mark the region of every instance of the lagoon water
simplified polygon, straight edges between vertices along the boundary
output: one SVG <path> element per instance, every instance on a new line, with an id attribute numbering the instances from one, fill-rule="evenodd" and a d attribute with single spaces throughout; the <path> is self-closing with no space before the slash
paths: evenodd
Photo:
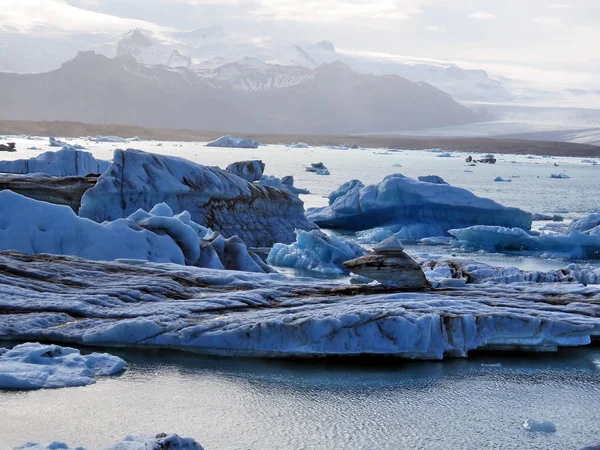
<path id="1" fill-rule="evenodd" d="M 260 360 L 256 361 L 207 358 L 194 354 L 160 351 L 111 351 L 131 362 L 128 368 L 121 376 L 100 380 L 92 386 L 52 390 L 0 392 L 0 449 L 8 449 L 25 442 L 61 440 L 90 449 L 100 448 L 129 434 L 171 432 L 194 437 L 208 450 L 242 449 L 576 449 L 600 441 L 600 348 L 560 352 L 556 355 L 531 354 L 519 357 L 491 354 L 477 356 L 473 359 L 438 362 L 405 362 L 390 360 L 372 362 L 315 361 L 293 362 Z M 552 421 L 558 429 L 554 434 L 534 433 L 523 430 L 522 424 L 527 418 Z"/>

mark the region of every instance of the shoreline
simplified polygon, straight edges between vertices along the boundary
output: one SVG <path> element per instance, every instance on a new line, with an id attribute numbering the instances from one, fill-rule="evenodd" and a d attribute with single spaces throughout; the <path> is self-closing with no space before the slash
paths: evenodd
<path id="1" fill-rule="evenodd" d="M 88 124 L 79 122 L 55 121 L 0 120 L 0 135 L 19 135 L 72 137 L 106 135 L 119 136 L 125 138 L 136 136 L 145 140 L 176 141 L 184 142 L 201 141 L 210 141 L 227 134 L 239 137 L 249 137 L 262 143 L 272 144 L 304 142 L 313 146 L 326 146 L 355 145 L 366 148 L 385 148 L 407 150 L 421 150 L 435 148 L 451 151 L 503 154 L 564 156 L 589 158 L 600 157 L 600 146 L 567 142 L 471 137 L 436 137 L 378 136 L 359 136 L 245 133 L 221 131 L 211 131 L 153 128 L 131 125 Z"/>

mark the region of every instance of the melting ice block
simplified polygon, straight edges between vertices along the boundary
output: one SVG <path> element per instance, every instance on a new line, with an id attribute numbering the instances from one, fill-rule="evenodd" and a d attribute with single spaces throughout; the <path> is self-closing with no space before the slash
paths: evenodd
<path id="1" fill-rule="evenodd" d="M 357 183 L 344 185 L 330 196 L 330 205 L 320 208 L 312 208 L 307 211 L 307 217 L 316 224 L 323 227 L 356 230 L 365 230 L 377 227 L 388 227 L 401 239 L 415 240 L 426 237 L 445 235 L 449 229 L 478 225 L 496 225 L 530 229 L 532 221 L 531 214 L 516 208 L 505 207 L 489 199 L 478 197 L 467 190 L 444 184 L 423 182 L 397 174 L 386 177 L 379 185 L 362 186 Z"/>

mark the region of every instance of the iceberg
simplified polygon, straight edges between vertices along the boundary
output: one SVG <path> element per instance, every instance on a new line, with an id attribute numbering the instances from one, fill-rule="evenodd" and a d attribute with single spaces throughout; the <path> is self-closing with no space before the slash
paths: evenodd
<path id="1" fill-rule="evenodd" d="M 239 148 L 259 148 L 260 143 L 249 138 L 235 138 L 230 135 L 226 135 L 219 138 L 206 144 L 206 146 L 211 147 L 216 147 Z"/>
<path id="2" fill-rule="evenodd" d="M 113 164 L 98 180 L 97 184 L 83 195 L 79 215 L 97 222 L 110 221 L 129 216 L 140 208 L 148 212 L 157 204 L 165 202 L 176 214 L 189 210 L 191 220 L 205 227 L 220 232 L 224 237 L 239 236 L 248 246 L 265 247 L 278 243 L 293 243 L 295 229 L 311 230 L 317 227 L 304 217 L 303 201 L 289 191 L 276 189 L 251 183 L 218 168 L 204 166 L 176 157 L 151 154 L 136 150 L 115 150 Z"/>
<path id="3" fill-rule="evenodd" d="M 319 226 L 327 228 L 336 228 L 360 231 L 378 227 L 390 227 L 389 231 L 401 239 L 415 240 L 427 237 L 447 235 L 448 230 L 476 225 L 494 225 L 516 227 L 527 229 L 531 228 L 532 218 L 531 214 L 516 208 L 505 207 L 489 199 L 478 197 L 469 191 L 449 185 L 418 181 L 399 174 L 387 176 L 379 185 L 361 186 L 357 184 L 353 187 L 344 185 L 330 196 L 330 206 L 309 209 L 306 214 L 309 219 Z"/>
<path id="4" fill-rule="evenodd" d="M 4 339 L 70 343 L 85 345 L 148 346 L 179 349 L 214 355 L 301 358 L 336 356 L 388 355 L 400 358 L 440 360 L 449 357 L 467 357 L 471 350 L 552 351 L 560 347 L 588 345 L 600 335 L 600 291 L 595 287 L 585 287 L 576 283 L 515 283 L 503 285 L 471 285 L 419 292 L 407 292 L 378 285 L 346 285 L 310 278 L 288 278 L 281 275 L 215 270 L 197 267 L 150 263 L 142 265 L 92 261 L 64 256 L 22 254 L 3 251 L 0 255 L 0 266 L 5 267 L 0 278 L 0 335 Z"/>
<path id="5" fill-rule="evenodd" d="M 273 246 L 267 258 L 267 263 L 276 266 L 311 270 L 328 274 L 344 274 L 349 273 L 342 267 L 344 262 L 363 255 L 367 252 L 358 245 L 332 235 L 328 235 L 318 230 L 306 231 L 296 230 L 296 242 L 288 245 L 278 243 Z"/>
<path id="6" fill-rule="evenodd" d="M 227 239 L 192 221 L 190 214 L 185 211 L 175 216 L 166 204 L 158 204 L 149 213 L 139 209 L 127 218 L 101 224 L 77 216 L 69 207 L 37 201 L 6 190 L 0 192 L 0 214 L 2 218 L 0 230 L 0 250 L 15 250 L 28 254 L 44 253 L 75 256 L 93 260 L 110 261 L 120 259 L 128 259 L 179 264 L 196 265 L 218 269 L 243 270 L 253 272 L 269 271 L 266 265 L 261 263 L 259 258 L 249 253 L 243 242 L 235 236 Z"/>
<path id="7" fill-rule="evenodd" d="M 154 436 L 148 436 L 144 435 L 136 436 L 127 436 L 120 442 L 104 448 L 103 450 L 177 450 L 203 450 L 202 446 L 192 438 L 182 438 L 175 434 L 168 435 L 164 433 L 160 433 Z M 15 448 L 14 450 L 86 450 L 82 447 L 69 447 L 66 443 L 60 442 L 55 442 L 46 444 L 34 443 L 31 442 Z"/>
<path id="8" fill-rule="evenodd" d="M 48 175 L 60 177 L 75 176 L 85 176 L 91 174 L 102 174 L 107 170 L 111 163 L 108 161 L 98 160 L 89 152 L 78 150 L 69 146 L 67 146 L 56 152 L 48 151 L 34 158 L 11 161 L 0 161 L 0 173 L 28 174 L 35 173 L 43 173 Z"/>
<path id="9" fill-rule="evenodd" d="M 523 424 L 523 428 L 527 431 L 534 432 L 538 432 L 551 433 L 557 431 L 556 426 L 551 422 L 547 421 L 539 422 L 529 418 Z"/>
<path id="10" fill-rule="evenodd" d="M 87 139 L 90 141 L 100 143 L 125 143 L 131 141 L 140 141 L 140 139 L 138 138 L 126 139 L 116 136 L 98 136 L 94 137 L 88 137 Z"/>
<path id="11" fill-rule="evenodd" d="M 78 144 L 71 145 L 66 143 L 66 142 L 59 140 L 54 137 L 50 136 L 52 137 L 49 137 L 49 146 L 52 147 L 70 147 L 77 150 L 83 150 L 86 148 L 82 145 Z"/>
<path id="12" fill-rule="evenodd" d="M 126 365 L 125 361 L 118 357 L 104 353 L 94 353 L 87 355 L 81 355 L 79 351 L 73 348 L 59 346 L 50 344 L 46 345 L 38 343 L 26 343 L 15 346 L 11 349 L 0 348 L 0 389 L 35 389 L 83 386 L 95 383 L 96 377 L 113 375 L 122 371 Z"/>
<path id="13" fill-rule="evenodd" d="M 289 145 L 289 148 L 307 148 L 310 146 L 306 143 L 302 142 L 297 142 L 299 143 L 296 143 Z"/>
<path id="14" fill-rule="evenodd" d="M 308 194 L 310 193 L 307 189 L 299 188 L 294 187 L 294 180 L 293 176 L 286 176 L 281 179 L 275 176 L 265 175 L 259 180 L 255 183 L 264 186 L 268 186 L 279 189 L 286 190 L 290 191 L 296 195 L 303 194 Z"/>
<path id="15" fill-rule="evenodd" d="M 240 177 L 247 181 L 252 182 L 260 180 L 263 176 L 263 174 L 265 167 L 265 163 L 260 160 L 250 160 L 248 161 L 243 161 L 235 162 L 227 166 L 226 171 L 232 174 Z"/>
<path id="16" fill-rule="evenodd" d="M 573 230 L 568 231 L 564 234 L 548 234 L 534 235 L 520 228 L 510 228 L 494 226 L 485 226 L 477 225 L 471 227 L 449 230 L 448 233 L 458 239 L 452 245 L 469 250 L 482 250 L 490 252 L 516 252 L 522 254 L 534 254 L 549 258 L 581 259 L 600 258 L 600 226 L 584 232 Z"/>

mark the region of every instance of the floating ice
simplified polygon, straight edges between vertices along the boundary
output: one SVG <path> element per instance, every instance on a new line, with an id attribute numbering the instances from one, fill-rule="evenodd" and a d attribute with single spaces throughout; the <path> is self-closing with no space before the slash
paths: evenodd
<path id="1" fill-rule="evenodd" d="M 445 235 L 449 229 L 475 225 L 491 225 L 514 226 L 529 229 L 532 221 L 530 214 L 516 208 L 505 207 L 489 199 L 481 198 L 464 189 L 442 184 L 437 184 L 419 181 L 398 174 L 388 176 L 378 185 L 363 186 L 346 184 L 332 194 L 330 206 L 308 209 L 307 217 L 321 227 L 363 230 L 389 225 L 389 231 L 401 239 L 415 240 L 425 237 Z"/>
<path id="2" fill-rule="evenodd" d="M 191 438 L 182 438 L 175 434 L 168 435 L 163 432 L 155 436 L 128 436 L 123 440 L 102 450 L 183 450 L 203 450 L 199 443 Z M 82 447 L 68 447 L 65 443 L 59 442 L 54 442 L 48 444 L 28 443 L 15 448 L 14 450 L 86 450 Z"/>
<path id="3" fill-rule="evenodd" d="M 565 173 L 552 173 L 550 177 L 550 178 L 559 179 L 567 179 L 571 177 Z"/>
<path id="4" fill-rule="evenodd" d="M 306 143 L 302 142 L 297 142 L 299 143 L 295 143 L 288 146 L 291 148 L 307 148 L 310 146 Z"/>
<path id="5" fill-rule="evenodd" d="M 572 230 L 560 235 L 551 234 L 539 235 L 533 235 L 522 229 L 491 226 L 478 225 L 466 228 L 449 230 L 448 232 L 458 240 L 453 244 L 467 250 L 484 250 L 490 252 L 500 252 L 504 251 L 519 252 L 527 254 L 535 254 L 550 258 L 583 259 L 600 257 L 600 226 L 584 232 Z"/>
<path id="6" fill-rule="evenodd" d="M 275 244 L 268 255 L 267 262 L 275 266 L 288 267 L 311 270 L 329 274 L 344 274 L 348 272 L 342 266 L 343 262 L 353 259 L 366 253 L 363 248 L 355 244 L 332 235 L 330 236 L 318 230 L 308 231 L 296 230 L 297 240 L 290 245 Z"/>
<path id="7" fill-rule="evenodd" d="M 127 218 L 101 224 L 77 216 L 69 207 L 37 201 L 6 190 L 0 192 L 0 250 L 15 250 L 30 254 L 45 253 L 76 256 L 93 260 L 135 259 L 148 261 L 205 266 L 217 269 L 225 268 L 257 272 L 267 271 L 266 266 L 257 263 L 256 258 L 249 254 L 245 245 L 237 237 L 226 239 L 195 223 L 191 219 L 190 214 L 185 211 L 176 216 L 166 204 L 158 204 L 148 213 L 140 209 Z"/>
<path id="8" fill-rule="evenodd" d="M 107 170 L 111 163 L 107 161 L 98 160 L 89 152 L 78 150 L 70 146 L 66 146 L 62 149 L 55 152 L 50 151 L 33 158 L 10 161 L 0 161 L 0 172 L 5 173 L 25 174 L 34 173 L 43 173 L 49 175 L 61 177 L 72 176 L 85 176 L 89 174 L 102 174 Z"/>
<path id="9" fill-rule="evenodd" d="M 418 179 L 419 181 L 436 184 L 443 184 L 448 185 L 448 183 L 444 181 L 442 177 L 435 175 L 428 175 L 426 176 L 419 176 Z"/>
<path id="10" fill-rule="evenodd" d="M 530 418 L 523 423 L 523 428 L 527 431 L 534 432 L 538 432 L 551 433 L 557 431 L 556 427 L 553 423 L 548 421 L 538 422 Z"/>
<path id="11" fill-rule="evenodd" d="M 139 141 L 140 139 L 138 138 L 126 139 L 116 136 L 97 136 L 95 137 L 88 137 L 87 139 L 93 142 L 97 142 L 98 143 L 102 142 L 107 143 L 125 143 L 131 141 Z"/>
<path id="12" fill-rule="evenodd" d="M 122 371 L 127 363 L 120 358 L 104 353 L 93 353 L 89 355 L 82 355 L 76 349 L 54 345 L 45 345 L 38 343 L 25 343 L 9 349 L 0 349 L 0 389 L 31 389 L 54 388 L 89 385 L 95 383 L 95 377 L 112 375 Z"/>
<path id="13" fill-rule="evenodd" d="M 100 222 L 127 217 L 139 209 L 147 211 L 163 201 L 176 213 L 189 211 L 194 222 L 218 231 L 226 237 L 237 235 L 249 246 L 266 247 L 278 242 L 289 243 L 294 241 L 296 228 L 307 230 L 316 228 L 304 215 L 303 203 L 297 196 L 286 190 L 280 190 L 251 183 L 218 168 L 204 166 L 176 157 L 151 154 L 136 150 L 115 150 L 113 164 L 98 180 L 97 184 L 84 194 L 79 215 Z"/>
<path id="14" fill-rule="evenodd" d="M 0 253 L 0 265 L 12 268 L 0 277 L 0 333 L 7 339 L 58 341 L 90 345 L 148 345 L 191 350 L 210 354 L 285 357 L 319 357 L 331 355 L 392 355 L 405 358 L 422 359 L 467 356 L 470 350 L 479 349 L 514 351 L 550 351 L 562 346 L 583 346 L 600 336 L 600 291 L 594 287 L 587 288 L 575 283 L 486 285 L 467 285 L 442 291 L 402 292 L 375 285 L 343 285 L 306 278 L 287 278 L 277 274 L 257 274 L 158 264 L 133 265 L 88 261 L 78 258 Z"/>
<path id="15" fill-rule="evenodd" d="M 235 162 L 227 166 L 226 171 L 242 178 L 250 182 L 258 181 L 263 177 L 263 173 L 265 168 L 265 163 L 260 160 L 250 160 L 248 161 L 241 161 Z"/>
<path id="16" fill-rule="evenodd" d="M 499 176 L 497 177 L 492 181 L 497 182 L 511 182 L 512 180 L 507 179 L 503 179 L 503 178 Z"/>
<path id="17" fill-rule="evenodd" d="M 216 147 L 239 148 L 258 148 L 260 144 L 256 141 L 249 138 L 235 138 L 230 135 L 226 135 L 219 138 L 206 144 L 206 146 L 211 147 Z"/>

